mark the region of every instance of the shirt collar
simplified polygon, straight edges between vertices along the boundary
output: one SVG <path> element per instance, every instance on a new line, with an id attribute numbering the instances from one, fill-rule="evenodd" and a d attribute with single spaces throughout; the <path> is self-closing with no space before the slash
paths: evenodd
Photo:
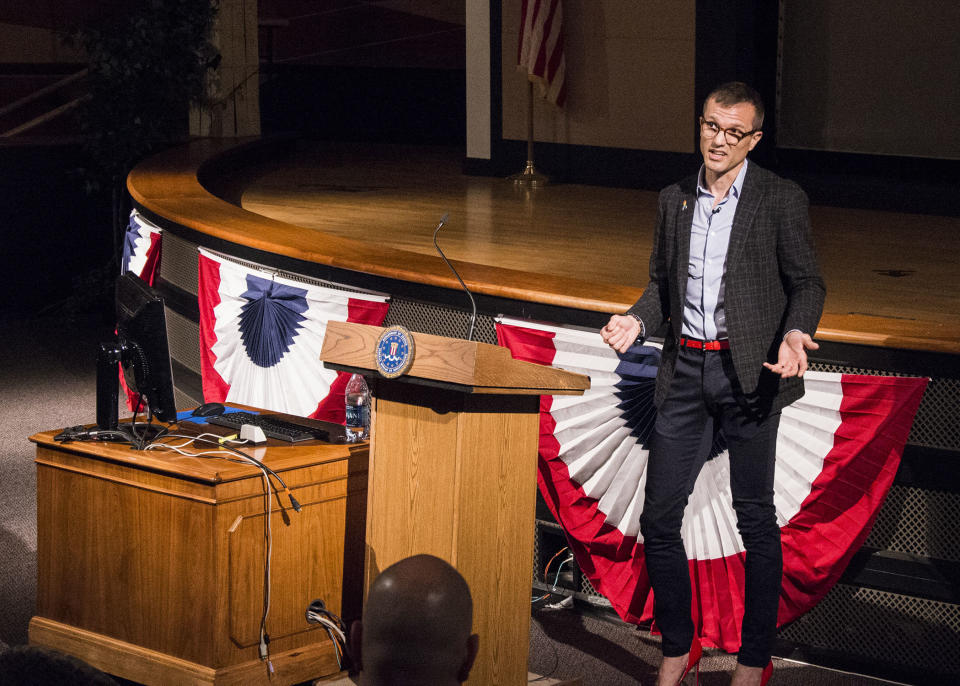
<path id="1" fill-rule="evenodd" d="M 745 158 L 741 168 L 730 189 L 738 199 L 742 191 L 742 187 L 749 161 Z M 697 192 L 698 196 L 705 193 L 710 194 L 706 186 L 704 177 L 705 171 L 705 165 L 701 165 L 698 175 L 697 186 Z"/>

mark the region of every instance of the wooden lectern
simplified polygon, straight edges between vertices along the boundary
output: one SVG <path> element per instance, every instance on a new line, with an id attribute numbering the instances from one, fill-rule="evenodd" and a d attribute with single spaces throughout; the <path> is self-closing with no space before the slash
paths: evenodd
<path id="1" fill-rule="evenodd" d="M 367 375 L 373 395 L 366 529 L 365 590 L 382 569 L 410 555 L 428 553 L 447 560 L 463 574 L 470 586 L 474 602 L 474 631 L 480 635 L 480 650 L 468 684 L 518 686 L 527 680 L 540 396 L 544 394 L 582 394 L 590 385 L 586 376 L 512 359 L 508 350 L 494 345 L 414 333 L 415 357 L 406 375 L 385 379 L 377 370 L 375 351 L 382 328 L 329 321 L 321 354 L 326 367 Z"/>

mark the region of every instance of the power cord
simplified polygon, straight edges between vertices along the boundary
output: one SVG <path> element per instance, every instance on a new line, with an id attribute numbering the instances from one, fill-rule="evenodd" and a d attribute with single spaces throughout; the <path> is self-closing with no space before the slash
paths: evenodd
<path id="1" fill-rule="evenodd" d="M 223 440 L 220 436 L 208 433 L 195 436 L 168 433 L 144 446 L 143 450 L 169 449 L 182 455 L 192 457 L 215 456 L 226 454 L 233 455 L 258 468 L 266 475 L 271 488 L 279 496 L 280 489 L 276 488 L 268 477 L 273 477 L 278 483 L 289 500 L 292 508 L 297 512 L 301 511 L 302 507 L 280 475 L 267 465 L 249 454 L 227 444 L 230 443 L 245 443 L 246 441 Z M 181 450 L 192 441 L 207 442 L 215 445 L 219 448 L 215 451 L 193 453 Z M 169 438 L 179 438 L 188 439 L 188 443 L 175 446 L 159 441 Z"/>
<path id="2" fill-rule="evenodd" d="M 168 449 L 185 456 L 202 457 L 221 456 L 225 454 L 241 458 L 240 460 L 256 466 L 261 472 L 264 485 L 263 493 L 265 502 L 264 535 L 265 549 L 263 589 L 263 610 L 260 624 L 258 653 L 261 660 L 266 662 L 270 675 L 274 674 L 274 667 L 270 658 L 269 648 L 270 638 L 266 628 L 271 602 L 272 519 L 272 493 L 279 496 L 279 490 L 271 480 L 271 476 L 279 483 L 288 498 L 293 509 L 299 513 L 302 508 L 280 475 L 264 463 L 248 454 L 227 444 L 237 442 L 246 442 L 229 440 L 213 434 L 202 434 L 195 436 L 167 433 L 161 439 L 178 438 L 187 439 L 185 443 L 174 445 L 156 440 L 144 446 L 144 450 Z M 182 450 L 185 446 L 195 442 L 210 443 L 218 447 L 214 450 L 193 453 Z"/>
<path id="3" fill-rule="evenodd" d="M 334 646 L 339 669 L 343 670 L 343 659 L 345 654 L 347 627 L 340 617 L 326 609 L 325 603 L 321 598 L 312 602 L 305 612 L 307 622 L 313 624 L 320 624 L 326 631 Z"/>
<path id="4" fill-rule="evenodd" d="M 84 440 L 115 441 L 129 443 L 137 450 L 168 450 L 187 457 L 218 457 L 251 464 L 261 470 L 264 486 L 265 512 L 264 527 L 265 549 L 264 572 L 264 601 L 260 625 L 259 658 L 267 662 L 270 673 L 274 674 L 274 668 L 269 656 L 270 636 L 265 630 L 271 602 L 272 514 L 272 493 L 279 497 L 281 487 L 295 512 L 301 512 L 302 507 L 279 474 L 263 462 L 229 444 L 234 443 L 244 444 L 246 440 L 236 441 L 208 433 L 195 436 L 171 433 L 171 428 L 152 424 L 153 417 L 152 409 L 148 409 L 148 417 L 143 430 L 138 432 L 137 417 L 143 405 L 143 396 L 138 394 L 138 400 L 134 409 L 129 431 L 122 429 L 111 430 L 89 429 L 79 426 L 66 429 L 53 438 L 57 441 Z M 339 618 L 325 610 L 323 600 L 313 602 L 307 612 L 307 618 L 310 622 L 312 617 L 323 625 L 334 642 L 338 664 L 342 664 L 345 642 L 345 628 Z M 197 442 L 214 444 L 215 449 L 197 452 L 187 451 L 186 447 Z M 165 442 L 173 438 L 185 439 L 184 443 L 176 445 Z M 152 436 L 149 427 L 156 426 L 161 430 Z M 275 485 L 271 478 L 279 484 L 280 488 Z"/>
<path id="5" fill-rule="evenodd" d="M 560 564 L 557 568 L 555 577 L 552 586 L 551 591 L 536 597 L 532 597 L 531 603 L 536 603 L 545 600 L 557 592 L 557 584 L 559 581 L 560 573 L 564 565 L 575 560 L 572 551 Z M 556 559 L 563 553 L 568 551 L 568 545 L 558 551 L 548 562 L 544 570 L 544 583 L 549 582 L 550 568 Z"/>

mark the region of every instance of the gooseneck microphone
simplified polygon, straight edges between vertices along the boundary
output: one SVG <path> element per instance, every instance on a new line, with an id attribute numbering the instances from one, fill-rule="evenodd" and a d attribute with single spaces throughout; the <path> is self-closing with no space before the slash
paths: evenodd
<path id="1" fill-rule="evenodd" d="M 446 257 L 437 242 L 437 236 L 440 230 L 449 218 L 449 213 L 445 213 L 442 217 L 433 234 L 433 240 L 435 248 L 441 257 L 453 273 L 468 296 L 471 302 L 472 310 L 470 325 L 467 337 L 467 341 L 472 341 L 476 321 L 477 313 L 476 303 L 472 294 L 456 270 Z"/>

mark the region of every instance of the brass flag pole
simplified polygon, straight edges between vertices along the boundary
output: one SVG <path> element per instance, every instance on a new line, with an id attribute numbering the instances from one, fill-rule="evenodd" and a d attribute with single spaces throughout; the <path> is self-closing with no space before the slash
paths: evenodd
<path id="1" fill-rule="evenodd" d="M 516 186 L 528 189 L 546 186 L 550 178 L 534 169 L 534 108 L 533 81 L 537 81 L 544 97 L 559 107 L 563 106 L 565 99 L 565 66 L 562 27 L 562 0 L 546 0 L 533 2 L 522 0 L 518 48 L 518 67 L 527 79 L 527 159 L 524 171 L 507 178 Z"/>
<path id="2" fill-rule="evenodd" d="M 527 119 L 527 156 L 525 168 L 523 172 L 509 176 L 508 180 L 518 186 L 526 188 L 538 188 L 549 184 L 549 177 L 537 171 L 534 164 L 534 114 L 533 81 L 528 78 Z"/>

